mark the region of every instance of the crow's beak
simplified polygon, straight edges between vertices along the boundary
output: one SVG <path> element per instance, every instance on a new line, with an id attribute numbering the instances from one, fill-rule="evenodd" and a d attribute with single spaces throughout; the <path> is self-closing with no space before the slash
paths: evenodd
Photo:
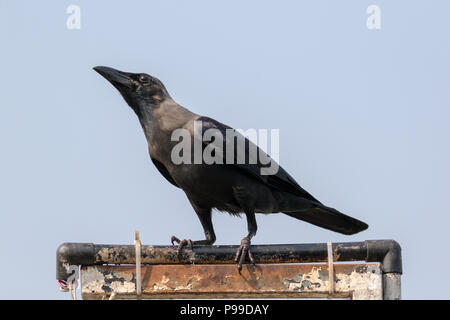
<path id="1" fill-rule="evenodd" d="M 102 66 L 99 66 L 92 68 L 115 86 L 119 85 L 124 86 L 130 88 L 132 83 L 132 79 L 127 75 L 127 73 L 108 67 Z"/>

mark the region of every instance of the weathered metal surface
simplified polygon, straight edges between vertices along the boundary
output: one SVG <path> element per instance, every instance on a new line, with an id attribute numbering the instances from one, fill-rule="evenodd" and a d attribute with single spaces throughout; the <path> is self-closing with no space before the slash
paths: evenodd
<path id="1" fill-rule="evenodd" d="M 401 274 L 397 273 L 386 273 L 388 274 L 383 274 L 383 299 L 386 300 L 400 300 L 401 298 Z"/>
<path id="2" fill-rule="evenodd" d="M 142 298 L 191 298 L 260 297 L 334 297 L 360 299 L 382 299 L 382 273 L 379 264 L 335 264 L 335 292 L 330 296 L 328 291 L 329 283 L 328 268 L 326 264 L 286 264 L 277 264 L 245 265 L 240 276 L 235 265 L 219 264 L 205 265 L 148 265 L 142 267 Z M 98 299 L 107 298 L 112 295 L 116 298 L 136 298 L 136 271 L 135 266 L 82 266 L 81 271 L 81 290 L 83 299 Z"/>
<path id="3" fill-rule="evenodd" d="M 131 264 L 135 264 L 135 247 L 131 245 L 103 245 L 88 243 L 64 243 L 57 249 L 57 280 L 67 280 L 67 266 L 72 265 Z M 195 246 L 194 250 L 184 248 L 181 256 L 178 256 L 176 248 L 172 246 L 156 246 L 142 245 L 141 264 L 224 264 L 233 263 L 235 254 L 238 246 Z M 397 242 L 390 240 L 370 240 L 362 242 L 332 243 L 333 261 L 354 261 L 381 262 L 382 271 L 386 273 L 402 273 L 401 254 L 401 249 Z M 272 245 L 252 245 L 252 252 L 257 264 L 270 263 L 314 263 L 327 261 L 327 247 L 325 243 L 315 244 L 294 244 Z"/>
<path id="4" fill-rule="evenodd" d="M 142 253 L 141 264 L 184 264 L 188 263 L 205 264 L 226 264 L 233 263 L 238 246 L 197 246 L 193 249 L 187 248 L 183 249 L 181 256 L 177 256 L 177 248 L 173 246 L 146 246 L 141 247 Z M 283 245 L 252 245 L 252 251 L 256 263 L 294 263 L 323 262 L 327 261 L 327 249 L 326 244 L 285 244 Z M 106 263 L 111 264 L 130 264 L 135 262 L 134 246 L 130 245 L 94 245 L 95 257 L 94 264 Z M 363 261 L 366 257 L 366 253 L 363 249 L 361 243 L 335 243 L 333 246 L 333 255 L 335 261 Z M 359 249 L 360 255 L 355 254 L 355 248 Z"/>

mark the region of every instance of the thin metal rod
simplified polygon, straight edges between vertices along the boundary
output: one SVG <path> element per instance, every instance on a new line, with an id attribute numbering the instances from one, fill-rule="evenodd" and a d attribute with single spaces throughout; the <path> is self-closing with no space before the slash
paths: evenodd
<path id="1" fill-rule="evenodd" d="M 334 292 L 335 285 L 334 280 L 334 271 L 333 258 L 332 243 L 327 241 L 328 264 L 328 268 L 329 284 L 329 293 L 331 296 Z"/>
<path id="2" fill-rule="evenodd" d="M 141 271 L 141 243 L 139 235 L 139 231 L 135 231 L 135 238 L 134 242 L 135 250 L 136 272 L 136 294 L 139 299 L 142 293 Z"/>

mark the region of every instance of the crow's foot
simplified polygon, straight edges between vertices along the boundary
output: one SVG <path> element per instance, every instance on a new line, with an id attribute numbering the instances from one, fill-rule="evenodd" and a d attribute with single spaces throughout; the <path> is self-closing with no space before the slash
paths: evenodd
<path id="1" fill-rule="evenodd" d="M 181 240 L 174 236 L 173 237 L 172 235 L 171 240 L 172 245 L 175 245 L 174 242 L 178 243 L 177 254 L 179 256 L 181 256 L 181 254 L 183 247 L 188 246 L 191 250 L 193 247 L 192 240 L 188 239 Z"/>
<path id="2" fill-rule="evenodd" d="M 252 264 L 255 264 L 252 254 L 250 250 L 251 242 L 250 237 L 246 236 L 248 237 L 243 238 L 241 242 L 241 244 L 236 253 L 235 259 L 235 263 L 238 263 L 238 272 L 241 273 L 242 267 L 242 265 L 247 255 L 249 259 Z"/>

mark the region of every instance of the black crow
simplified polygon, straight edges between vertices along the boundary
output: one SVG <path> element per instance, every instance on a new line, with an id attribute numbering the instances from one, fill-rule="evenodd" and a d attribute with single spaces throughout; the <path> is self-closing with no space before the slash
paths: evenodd
<path id="1" fill-rule="evenodd" d="M 160 173 L 173 185 L 183 190 L 196 213 L 203 227 L 206 239 L 197 241 L 181 240 L 173 236 L 170 241 L 178 243 L 178 254 L 185 245 L 212 245 L 216 239 L 211 218 L 212 209 L 228 212 L 235 215 L 246 214 L 248 228 L 248 236 L 244 237 L 235 258 L 239 272 L 246 257 L 253 263 L 255 263 L 250 250 L 251 238 L 256 234 L 257 228 L 255 213 L 282 213 L 326 229 L 348 235 L 357 233 L 368 228 L 367 224 L 324 205 L 301 187 L 286 171 L 246 138 L 231 128 L 213 119 L 196 114 L 179 105 L 173 100 L 160 80 L 145 73 L 131 73 L 119 71 L 108 67 L 99 66 L 93 69 L 105 78 L 118 90 L 137 116 L 147 139 L 150 158 Z M 200 145 L 200 157 L 209 146 L 209 155 L 214 158 L 213 162 L 202 159 L 198 162 L 195 145 Z M 181 138 L 187 139 L 190 150 L 184 149 L 174 153 L 175 148 L 180 148 Z M 209 129 L 210 139 L 204 139 Z M 174 154 L 180 156 L 182 161 L 174 158 Z M 179 130 L 175 138 L 174 133 Z"/>

